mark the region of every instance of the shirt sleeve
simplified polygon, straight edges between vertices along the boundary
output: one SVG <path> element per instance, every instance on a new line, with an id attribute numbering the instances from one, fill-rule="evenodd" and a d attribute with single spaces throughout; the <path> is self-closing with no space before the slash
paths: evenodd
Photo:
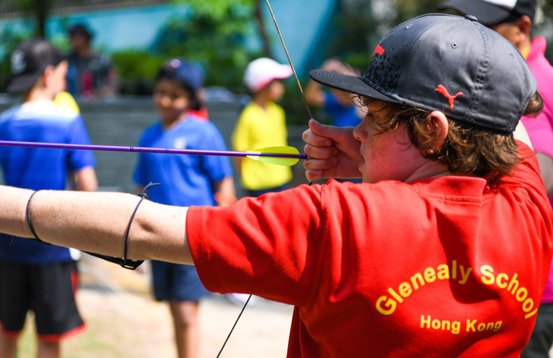
<path id="1" fill-rule="evenodd" d="M 248 113 L 248 107 L 246 107 L 240 116 L 238 120 L 234 131 L 232 135 L 232 145 L 234 150 L 239 151 L 246 151 L 252 149 L 251 139 L 249 134 L 250 132 L 250 119 Z"/>
<path id="2" fill-rule="evenodd" d="M 332 93 L 326 91 L 325 96 L 325 104 L 323 110 L 329 113 L 334 113 L 342 108 L 342 107 L 337 101 L 335 97 Z"/>
<path id="3" fill-rule="evenodd" d="M 208 290 L 221 293 L 236 292 L 252 293 L 273 300 L 301 306 L 307 302 L 313 287 L 317 287 L 317 280 L 323 256 L 324 235 L 321 205 L 321 185 L 303 186 L 277 193 L 270 193 L 257 198 L 245 198 L 230 207 L 190 207 L 187 217 L 187 234 L 195 265 L 201 280 Z"/>
<path id="4" fill-rule="evenodd" d="M 79 170 L 88 167 L 95 167 L 95 159 L 92 151 L 84 150 L 70 150 L 68 159 L 70 168 L 74 170 Z M 72 123 L 69 131 L 68 142 L 70 144 L 90 144 L 90 140 L 82 117 L 79 115 Z"/>
<path id="5" fill-rule="evenodd" d="M 207 175 L 212 182 L 217 182 L 233 174 L 232 166 L 228 157 L 224 156 L 202 156 L 201 167 L 202 171 Z M 223 137 L 215 125 L 210 122 L 203 122 L 207 129 L 204 138 L 201 144 L 201 149 L 212 150 L 226 151 L 226 146 Z"/>

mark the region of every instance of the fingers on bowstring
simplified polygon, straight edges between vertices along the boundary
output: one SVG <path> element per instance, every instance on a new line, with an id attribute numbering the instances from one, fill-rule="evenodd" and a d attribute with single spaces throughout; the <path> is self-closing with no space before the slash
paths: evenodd
<path id="1" fill-rule="evenodd" d="M 324 172 L 321 170 L 306 170 L 305 174 L 307 179 L 310 183 L 323 179 L 324 179 Z"/>
<path id="2" fill-rule="evenodd" d="M 308 123 L 310 129 L 315 133 L 320 135 L 323 134 L 324 136 L 325 132 L 325 129 L 330 126 L 326 126 L 326 125 L 320 123 L 314 119 L 310 119 Z"/>
<path id="3" fill-rule="evenodd" d="M 337 156 L 332 156 L 332 157 L 321 159 L 309 158 L 304 161 L 304 168 L 308 170 L 328 170 L 333 168 L 337 166 L 339 161 Z"/>
<path id="4" fill-rule="evenodd" d="M 318 132 L 318 133 L 314 130 L 310 128 L 303 132 L 302 137 L 302 138 L 307 145 L 309 145 L 317 147 L 330 147 L 333 145 L 333 141 L 323 135 L 322 136 L 322 132 Z"/>
<path id="5" fill-rule="evenodd" d="M 309 157 L 308 160 L 313 159 L 327 159 L 338 156 L 339 150 L 334 146 L 326 147 L 320 147 L 314 146 L 310 144 L 306 144 L 304 147 L 304 153 Z"/>
<path id="6" fill-rule="evenodd" d="M 353 127 L 337 127 L 335 126 L 322 124 L 313 119 L 309 120 L 309 129 L 304 132 L 304 140 L 309 143 L 306 139 L 317 141 L 318 145 L 316 146 L 328 146 L 335 143 L 347 141 L 353 138 Z"/>

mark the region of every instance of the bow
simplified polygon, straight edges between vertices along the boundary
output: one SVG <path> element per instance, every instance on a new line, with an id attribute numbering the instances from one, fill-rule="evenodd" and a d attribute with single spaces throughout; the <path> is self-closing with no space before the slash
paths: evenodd
<path id="1" fill-rule="evenodd" d="M 291 68 L 297 84 L 299 88 L 303 103 L 308 113 L 310 119 L 314 118 L 312 114 L 309 106 L 306 100 L 301 84 L 297 75 L 291 59 L 282 36 L 276 19 L 270 4 L 269 0 L 266 0 L 267 5 L 274 23 L 281 42 Z"/>
<path id="2" fill-rule="evenodd" d="M 294 165 L 300 159 L 307 159 L 307 156 L 298 152 L 296 148 L 287 147 L 264 148 L 247 152 L 213 151 L 177 150 L 173 149 L 112 146 L 86 145 L 74 145 L 51 143 L 0 141 L 0 146 L 13 146 L 74 149 L 81 150 L 125 151 L 130 152 L 144 152 L 161 153 L 184 154 L 214 155 L 237 156 L 247 157 L 257 160 L 283 165 Z M 307 102 L 300 82 L 286 46 L 276 19 L 271 6 L 269 0 L 265 0 L 287 58 L 290 65 L 297 84 L 305 107 L 310 119 L 313 115 Z M 120 264 L 123 268 L 134 269 L 140 265 L 141 261 L 136 261 L 128 260 L 126 256 L 128 237 L 128 228 L 127 230 L 125 244 L 125 251 L 124 258 L 109 257 L 104 255 L 91 254 L 108 261 Z M 217 356 L 219 358 L 251 298 L 251 294 L 245 303 L 224 342 Z M 145 193 L 141 193 L 141 201 L 146 197 Z"/>
<path id="3" fill-rule="evenodd" d="M 302 100 L 309 116 L 309 118 L 314 118 L 307 102 L 300 82 L 291 59 L 283 38 L 280 31 L 276 18 L 274 14 L 271 6 L 269 0 L 265 0 L 269 10 L 278 34 L 287 58 L 290 65 L 297 84 L 299 88 Z M 228 341 L 250 300 L 253 295 L 250 294 L 239 314 L 216 357 L 219 358 L 223 351 Z M 306 156 L 303 158 L 301 159 L 306 159 Z M 308 184 L 311 185 L 311 182 Z"/>

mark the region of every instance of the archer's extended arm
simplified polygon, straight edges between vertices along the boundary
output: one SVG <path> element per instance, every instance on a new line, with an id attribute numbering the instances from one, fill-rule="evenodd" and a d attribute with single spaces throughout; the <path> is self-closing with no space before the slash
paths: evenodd
<path id="1" fill-rule="evenodd" d="M 33 196 L 29 208 L 32 224 L 38 237 L 45 242 L 110 256 L 123 257 L 125 233 L 131 216 L 140 198 L 130 194 L 117 193 L 60 191 L 40 191 Z M 193 264 L 188 243 L 185 236 L 186 208 L 163 205 L 144 200 L 137 211 L 130 230 L 128 250 L 128 258 L 133 260 L 154 259 L 187 264 Z M 27 202 L 33 191 L 5 186 L 0 186 L 0 232 L 28 238 L 34 238 L 27 220 Z"/>

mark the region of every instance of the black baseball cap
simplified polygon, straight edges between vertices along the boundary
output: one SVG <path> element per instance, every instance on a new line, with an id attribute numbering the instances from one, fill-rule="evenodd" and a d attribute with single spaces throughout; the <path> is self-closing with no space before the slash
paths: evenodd
<path id="1" fill-rule="evenodd" d="M 93 38 L 93 34 L 89 29 L 88 27 L 83 24 L 79 23 L 77 24 L 71 25 L 67 30 L 70 37 L 75 36 L 82 36 L 88 39 L 92 39 Z"/>
<path id="2" fill-rule="evenodd" d="M 327 86 L 382 101 L 430 110 L 441 110 L 449 117 L 472 125 L 506 133 L 512 132 L 537 89 L 537 84 L 520 52 L 509 42 L 494 31 L 482 25 L 472 16 L 463 17 L 443 14 L 428 14 L 406 21 L 385 35 L 377 46 L 364 75 L 359 77 L 318 70 L 310 71 L 312 79 Z"/>
<path id="3" fill-rule="evenodd" d="M 454 10 L 464 15 L 473 15 L 483 24 L 487 26 L 496 25 L 502 23 L 514 21 L 526 15 L 533 21 L 535 16 L 537 0 L 451 0 L 438 5 L 438 10 Z"/>
<path id="4" fill-rule="evenodd" d="M 65 59 L 60 50 L 47 41 L 42 39 L 31 39 L 25 41 L 18 45 L 11 55 L 11 75 L 9 84 L 7 90 L 10 93 L 24 93 L 32 89 L 46 68 L 50 66 L 56 66 Z"/>

